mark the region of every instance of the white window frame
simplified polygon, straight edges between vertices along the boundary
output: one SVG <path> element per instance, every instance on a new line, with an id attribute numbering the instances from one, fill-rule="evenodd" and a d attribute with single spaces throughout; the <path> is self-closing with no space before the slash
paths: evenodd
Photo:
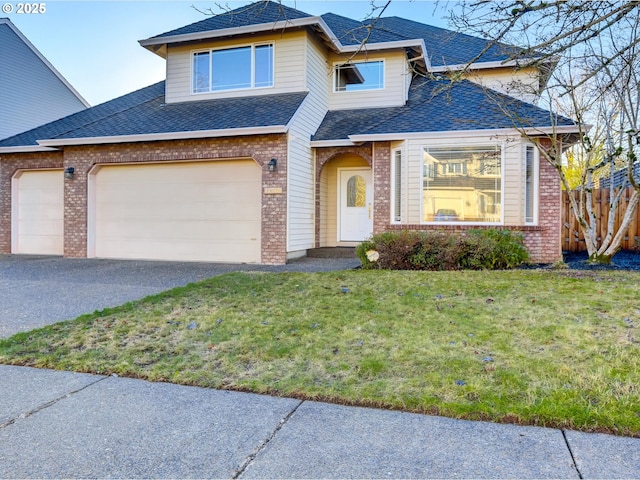
<path id="1" fill-rule="evenodd" d="M 505 167 L 506 145 L 504 142 L 499 143 L 481 142 L 471 142 L 473 143 L 455 144 L 424 144 L 420 146 L 420 175 L 419 179 L 420 225 L 441 226 L 447 225 L 464 226 L 499 226 L 504 225 L 505 200 Z M 434 221 L 424 221 L 424 180 L 425 168 L 423 156 L 425 149 L 430 148 L 444 148 L 458 149 L 462 147 L 467 148 L 483 148 L 490 147 L 492 148 L 499 147 L 501 152 L 501 171 L 500 185 L 501 193 L 500 220 L 497 222 L 475 222 L 453 221 L 440 222 Z"/>
<path id="2" fill-rule="evenodd" d="M 405 220 L 405 210 L 403 200 L 403 192 L 405 197 L 407 192 L 404 192 L 406 185 L 405 181 L 407 165 L 405 151 L 403 147 L 399 147 L 392 150 L 391 174 L 390 182 L 391 186 L 391 203 L 390 222 L 393 224 L 402 224 Z M 400 153 L 400 172 L 397 171 L 397 166 L 396 155 Z M 396 208 L 398 204 L 400 208 L 399 216 L 397 215 Z M 400 191 L 397 190 L 398 181 L 400 185 Z"/>
<path id="3" fill-rule="evenodd" d="M 339 94 L 353 94 L 367 92 L 383 91 L 386 87 L 386 62 L 384 58 L 370 58 L 363 60 L 350 60 L 338 62 L 334 62 L 333 66 L 332 85 L 332 92 Z M 349 64 L 370 63 L 375 63 L 377 62 L 382 63 L 382 86 L 376 88 L 372 88 L 352 91 L 342 90 L 338 90 L 336 87 L 337 74 L 338 68 Z"/>
<path id="4" fill-rule="evenodd" d="M 524 181 L 524 213 L 525 225 L 538 225 L 539 219 L 539 176 L 540 172 L 539 167 L 539 149 L 533 144 L 527 143 L 523 145 L 523 159 Z M 533 195 L 533 201 L 532 205 L 533 213 L 531 221 L 527 217 L 527 177 L 527 153 L 528 149 L 532 149 L 533 153 L 533 186 L 531 194 Z"/>
<path id="5" fill-rule="evenodd" d="M 275 65 L 276 49 L 275 42 L 270 41 L 263 42 L 244 44 L 215 48 L 191 50 L 190 55 L 190 91 L 191 95 L 199 95 L 222 94 L 228 92 L 252 90 L 259 90 L 273 88 L 275 87 Z M 230 50 L 242 48 L 251 47 L 251 86 L 242 88 L 234 88 L 218 90 L 213 90 L 211 83 L 213 77 L 212 66 L 212 55 L 214 51 Z M 257 47 L 268 45 L 272 47 L 272 61 L 271 70 L 273 74 L 272 85 L 255 87 L 255 51 Z M 195 92 L 194 59 L 197 53 L 210 53 L 209 60 L 209 90 L 200 92 Z"/>

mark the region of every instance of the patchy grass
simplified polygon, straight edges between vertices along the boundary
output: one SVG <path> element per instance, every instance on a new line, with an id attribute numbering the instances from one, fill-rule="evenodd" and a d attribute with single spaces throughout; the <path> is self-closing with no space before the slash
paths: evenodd
<path id="1" fill-rule="evenodd" d="M 192 385 L 239 390 L 437 414 L 461 418 L 532 424 L 640 436 L 640 273 L 520 270 L 492 272 L 405 272 L 357 271 L 305 274 L 233 273 L 69 321 L 0 340 L 0 362 L 4 363 L 127 376 Z"/>

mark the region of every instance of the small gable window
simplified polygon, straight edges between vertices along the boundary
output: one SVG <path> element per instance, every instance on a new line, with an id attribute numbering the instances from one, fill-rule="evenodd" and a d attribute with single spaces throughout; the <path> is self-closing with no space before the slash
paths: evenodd
<path id="1" fill-rule="evenodd" d="M 380 61 L 362 62 L 353 62 L 337 65 L 336 64 L 334 76 L 334 89 L 336 92 L 380 89 L 384 88 L 384 63 L 381 59 Z"/>
<path id="2" fill-rule="evenodd" d="M 272 87 L 274 82 L 274 61 L 272 44 L 265 44 L 197 52 L 193 53 L 193 80 L 192 93 L 203 93 L 230 90 Z"/>

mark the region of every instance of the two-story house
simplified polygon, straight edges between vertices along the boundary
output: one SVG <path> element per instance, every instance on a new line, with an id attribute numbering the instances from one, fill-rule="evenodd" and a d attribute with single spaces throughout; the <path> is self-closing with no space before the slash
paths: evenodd
<path id="1" fill-rule="evenodd" d="M 0 81 L 0 139 L 5 138 L 74 113 L 90 106 L 86 101 L 8 18 L 0 18 Z"/>
<path id="2" fill-rule="evenodd" d="M 139 42 L 142 46 L 167 60 L 167 80 L 0 142 L 0 253 L 43 253 L 82 257 L 282 263 L 322 246 L 352 246 L 376 232 L 397 229 L 443 229 L 457 233 L 470 228 L 498 227 L 521 231 L 534 261 L 551 262 L 560 259 L 560 184 L 553 169 L 539 158 L 537 147 L 523 139 L 495 99 L 505 100 L 529 128 L 542 132 L 574 133 L 576 127 L 566 118 L 551 126 L 549 113 L 529 103 L 543 87 L 544 73 L 535 67 L 516 70 L 501 46 L 492 46 L 472 65 L 466 79 L 442 89 L 447 73 L 461 68 L 487 47 L 486 41 L 398 17 L 380 19 L 372 31 L 360 22 L 333 14 L 313 16 L 277 3 L 261 1 Z M 513 93 L 514 82 L 530 86 L 530 91 Z"/>

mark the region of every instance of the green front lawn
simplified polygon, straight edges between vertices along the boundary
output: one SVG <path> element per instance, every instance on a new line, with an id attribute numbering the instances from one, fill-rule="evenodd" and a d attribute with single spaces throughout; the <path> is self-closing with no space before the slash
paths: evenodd
<path id="1" fill-rule="evenodd" d="M 429 272 L 357 271 L 305 274 L 233 273 L 70 321 L 0 340 L 0 362 L 4 363 L 127 376 L 215 388 L 223 388 L 478 419 L 640 435 L 640 272 L 606 272 L 588 273 L 542 270 L 518 270 L 491 272 Z"/>

